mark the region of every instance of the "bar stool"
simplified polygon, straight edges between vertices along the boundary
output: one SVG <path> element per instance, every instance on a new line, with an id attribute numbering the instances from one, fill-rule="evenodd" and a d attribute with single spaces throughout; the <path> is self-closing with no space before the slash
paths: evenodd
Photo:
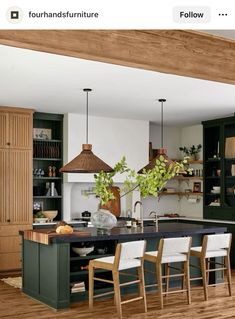
<path id="1" fill-rule="evenodd" d="M 117 309 L 118 317 L 122 319 L 122 310 L 121 305 L 127 303 L 143 299 L 144 305 L 144 311 L 147 312 L 147 308 L 146 299 L 144 279 L 143 264 L 143 258 L 145 251 L 146 243 L 143 239 L 139 241 L 135 241 L 123 243 L 118 244 L 115 252 L 115 256 L 104 257 L 96 259 L 91 260 L 89 264 L 89 308 L 92 309 L 93 307 L 93 298 L 99 297 L 113 293 L 113 292 L 103 293 L 105 294 L 94 295 L 94 280 L 110 283 L 114 285 L 114 293 L 116 307 Z M 121 302 L 120 287 L 129 285 L 139 283 L 139 295 L 138 297 L 123 301 Z M 132 268 L 137 268 L 138 273 L 137 280 L 126 282 L 120 284 L 119 280 L 119 276 L 122 270 L 130 269 Z M 94 277 L 94 269 L 103 269 L 112 271 L 113 280 L 109 280 L 101 278 Z M 127 275 L 126 272 L 122 274 Z M 128 274 L 129 277 L 133 275 Z"/>
<path id="2" fill-rule="evenodd" d="M 219 271 L 226 270 L 226 274 L 229 293 L 231 297 L 231 277 L 230 256 L 230 252 L 232 237 L 232 233 L 223 234 L 207 235 L 204 236 L 202 246 L 198 247 L 192 247 L 190 252 L 192 256 L 200 258 L 200 266 L 202 277 L 195 279 L 202 279 L 203 281 L 204 294 L 205 300 L 208 300 L 208 286 L 215 286 L 219 284 L 209 284 L 209 273 Z M 215 258 L 218 257 L 223 257 L 223 263 L 215 262 L 210 260 L 210 258 Z M 209 268 L 213 262 L 214 264 L 214 268 Z M 216 268 L 216 264 L 217 265 L 223 266 L 219 268 Z M 192 281 L 195 278 L 191 278 Z"/>
<path id="3" fill-rule="evenodd" d="M 191 302 L 190 286 L 189 265 L 189 254 L 191 245 L 192 237 L 182 237 L 178 238 L 165 238 L 160 240 L 158 247 L 158 251 L 145 252 L 144 259 L 149 262 L 155 263 L 156 267 L 156 274 L 158 289 L 160 300 L 160 306 L 163 310 L 163 296 L 172 293 L 183 292 L 187 292 L 187 296 L 188 304 L 192 303 Z M 182 289 L 179 290 L 169 291 L 169 277 L 183 277 L 183 282 Z M 179 269 L 168 264 L 182 262 L 183 262 L 183 269 Z M 182 272 L 170 275 L 170 269 L 180 270 Z M 164 278 L 166 281 L 166 288 L 164 293 L 163 291 L 163 285 L 162 281 Z M 165 276 L 162 275 L 162 265 L 165 264 Z M 184 280 L 186 284 L 186 289 L 184 289 Z"/>

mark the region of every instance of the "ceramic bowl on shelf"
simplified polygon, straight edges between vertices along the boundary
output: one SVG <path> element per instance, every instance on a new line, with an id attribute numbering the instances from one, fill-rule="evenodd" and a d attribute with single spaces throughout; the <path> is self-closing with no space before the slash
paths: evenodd
<path id="1" fill-rule="evenodd" d="M 34 218 L 34 222 L 37 223 L 46 223 L 48 220 L 48 218 Z"/>
<path id="2" fill-rule="evenodd" d="M 72 250 L 77 254 L 80 256 L 85 256 L 90 253 L 94 250 L 94 246 L 90 246 L 92 247 L 72 247 Z"/>
<path id="3" fill-rule="evenodd" d="M 47 218 L 49 219 L 47 220 L 53 221 L 53 220 L 58 214 L 58 210 L 45 210 L 47 211 L 43 211 L 44 216 Z"/>

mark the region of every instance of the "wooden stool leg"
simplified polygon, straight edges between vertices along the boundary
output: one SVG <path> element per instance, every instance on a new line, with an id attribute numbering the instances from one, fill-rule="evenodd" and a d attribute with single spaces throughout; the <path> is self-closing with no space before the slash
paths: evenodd
<path id="1" fill-rule="evenodd" d="M 114 287 L 114 293 L 115 301 L 118 317 L 118 318 L 122 319 L 122 314 L 121 303 L 120 290 L 119 273 L 118 271 L 112 271 Z"/>
<path id="2" fill-rule="evenodd" d="M 93 308 L 93 304 L 94 288 L 94 269 L 92 265 L 91 264 L 90 262 L 89 267 L 89 308 L 91 309 Z"/>
<path id="3" fill-rule="evenodd" d="M 156 265 L 156 271 L 157 277 L 158 289 L 160 301 L 160 306 L 162 310 L 163 308 L 163 296 L 162 292 L 163 294 L 162 285 L 162 267 L 160 263 L 159 263 L 157 264 Z"/>
<path id="4" fill-rule="evenodd" d="M 202 277 L 203 281 L 204 295 L 206 302 L 208 299 L 208 295 L 207 282 L 206 267 L 206 262 L 205 258 L 201 258 L 200 260 L 201 266 Z"/>
<path id="5" fill-rule="evenodd" d="M 184 262 L 184 276 L 186 285 L 187 295 L 188 304 L 191 304 L 191 293 L 190 280 L 189 265 L 189 261 L 185 261 L 187 262 Z"/>
<path id="6" fill-rule="evenodd" d="M 145 286 L 144 273 L 143 266 L 141 266 L 137 268 L 138 272 L 138 277 L 140 281 L 139 286 L 139 291 L 140 295 L 143 299 L 144 305 L 144 311 L 147 312 L 147 306 L 146 299 Z"/>
<path id="7" fill-rule="evenodd" d="M 228 285 L 229 293 L 230 297 L 232 295 L 231 286 L 231 272 L 230 259 L 229 255 L 227 256 L 225 256 L 224 259 L 224 263 L 226 268 L 227 268 L 226 272 Z"/>
<path id="8" fill-rule="evenodd" d="M 206 269 L 208 270 L 207 273 L 207 285 L 209 285 L 209 281 L 210 273 L 209 271 L 210 267 L 210 258 L 208 258 L 206 264 Z"/>
<path id="9" fill-rule="evenodd" d="M 167 262 L 165 265 L 165 276 L 167 276 L 165 279 L 165 292 L 168 292 L 169 290 L 169 280 L 170 270 L 169 265 Z"/>

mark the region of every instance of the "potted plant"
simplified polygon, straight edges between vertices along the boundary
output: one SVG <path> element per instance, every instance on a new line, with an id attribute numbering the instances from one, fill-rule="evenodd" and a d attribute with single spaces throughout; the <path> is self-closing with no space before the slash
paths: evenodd
<path id="1" fill-rule="evenodd" d="M 184 154 L 186 157 L 190 157 L 194 160 L 198 160 L 200 156 L 199 155 L 200 151 L 201 153 L 202 145 L 200 144 L 196 145 L 198 146 L 193 145 L 189 147 L 184 147 L 186 146 L 180 147 L 179 146 L 179 150 L 184 153 Z"/>

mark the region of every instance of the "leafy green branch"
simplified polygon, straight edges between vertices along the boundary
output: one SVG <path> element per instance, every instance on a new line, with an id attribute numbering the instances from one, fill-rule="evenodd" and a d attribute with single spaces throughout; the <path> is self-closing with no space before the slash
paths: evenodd
<path id="1" fill-rule="evenodd" d="M 111 200 L 115 198 L 110 188 L 114 185 L 113 177 L 117 174 L 121 174 L 125 173 L 126 177 L 123 185 L 122 192 L 124 192 L 123 196 L 131 192 L 136 189 L 139 190 L 142 197 L 145 198 L 150 195 L 156 196 L 157 197 L 159 193 L 164 187 L 168 181 L 181 172 L 186 171 L 190 174 L 191 170 L 185 167 L 185 164 L 187 164 L 187 159 L 185 159 L 181 162 L 168 162 L 161 154 L 156 160 L 156 164 L 152 169 L 148 170 L 143 170 L 143 174 L 137 174 L 135 171 L 128 168 L 125 156 L 115 165 L 113 172 L 107 173 L 103 171 L 99 173 L 94 175 L 95 181 L 95 186 L 94 191 L 99 198 L 102 205 L 107 204 Z"/>

